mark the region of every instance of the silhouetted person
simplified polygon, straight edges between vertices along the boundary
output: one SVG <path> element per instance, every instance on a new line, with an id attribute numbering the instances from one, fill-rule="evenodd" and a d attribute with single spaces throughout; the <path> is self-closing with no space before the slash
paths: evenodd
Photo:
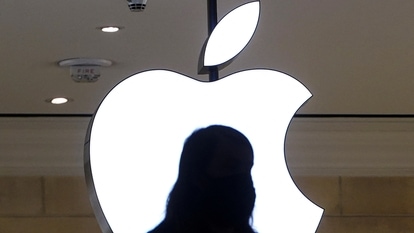
<path id="1" fill-rule="evenodd" d="M 165 219 L 154 229 L 149 233 L 254 233 L 250 224 L 251 216 L 255 200 L 255 192 L 250 172 L 253 165 L 253 149 L 247 138 L 242 134 L 234 129 L 226 126 L 213 125 L 196 131 L 187 139 L 184 145 L 180 161 L 178 178 L 169 196 Z"/>

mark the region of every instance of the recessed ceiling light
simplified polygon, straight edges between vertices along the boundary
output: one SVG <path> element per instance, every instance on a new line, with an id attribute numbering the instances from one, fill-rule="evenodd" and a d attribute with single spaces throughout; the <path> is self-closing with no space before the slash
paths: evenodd
<path id="1" fill-rule="evenodd" d="M 103 32 L 107 32 L 111 33 L 119 31 L 121 28 L 122 27 L 114 26 L 107 26 L 103 27 L 98 28 Z"/>
<path id="2" fill-rule="evenodd" d="M 52 104 L 57 105 L 68 103 L 66 102 L 70 101 L 70 99 L 63 97 L 57 97 L 55 98 L 49 99 L 46 101 Z"/>

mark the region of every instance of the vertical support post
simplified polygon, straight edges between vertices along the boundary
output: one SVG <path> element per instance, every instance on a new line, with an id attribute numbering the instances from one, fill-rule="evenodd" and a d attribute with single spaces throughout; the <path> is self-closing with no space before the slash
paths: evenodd
<path id="1" fill-rule="evenodd" d="M 217 0 L 207 0 L 208 4 L 208 35 L 210 36 L 217 24 Z M 213 66 L 209 67 L 209 81 L 211 82 L 216 81 L 219 79 L 218 68 L 217 66 Z"/>

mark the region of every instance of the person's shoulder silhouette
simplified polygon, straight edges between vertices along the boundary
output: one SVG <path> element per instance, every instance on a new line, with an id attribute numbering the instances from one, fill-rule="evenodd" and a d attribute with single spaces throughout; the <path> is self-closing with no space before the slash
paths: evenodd
<path id="1" fill-rule="evenodd" d="M 255 192 L 250 172 L 253 165 L 253 149 L 247 138 L 240 132 L 230 127 L 218 125 L 213 125 L 196 131 L 188 137 L 184 145 L 180 161 L 178 178 L 169 196 L 166 209 L 166 215 L 163 221 L 148 233 L 254 233 L 250 223 L 255 200 Z"/>

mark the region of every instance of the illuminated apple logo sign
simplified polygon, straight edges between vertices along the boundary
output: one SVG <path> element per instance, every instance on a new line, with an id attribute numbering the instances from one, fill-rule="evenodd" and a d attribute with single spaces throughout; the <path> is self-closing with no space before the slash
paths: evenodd
<path id="1" fill-rule="evenodd" d="M 287 128 L 294 114 L 301 105 L 312 96 L 300 82 L 285 74 L 274 70 L 262 69 L 240 71 L 214 82 L 201 82 L 172 71 L 164 70 L 151 70 L 135 74 L 121 82 L 107 95 L 99 107 L 89 128 L 85 148 L 86 176 L 97 218 L 104 232 L 125 233 L 144 233 L 154 228 L 163 218 L 168 195 L 177 177 L 179 159 L 184 141 L 195 129 L 215 124 L 227 125 L 238 130 L 248 137 L 254 148 L 255 158 L 252 174 L 257 195 L 252 226 L 260 233 L 288 232 L 295 233 L 304 233 L 315 232 L 322 216 L 323 210 L 304 197 L 292 180 L 285 162 L 284 144 Z M 207 43 L 204 60 L 206 66 L 218 65 L 232 58 L 247 45 L 255 30 L 258 22 L 260 7 L 259 0 L 238 7 L 223 18 L 214 30 Z"/>

